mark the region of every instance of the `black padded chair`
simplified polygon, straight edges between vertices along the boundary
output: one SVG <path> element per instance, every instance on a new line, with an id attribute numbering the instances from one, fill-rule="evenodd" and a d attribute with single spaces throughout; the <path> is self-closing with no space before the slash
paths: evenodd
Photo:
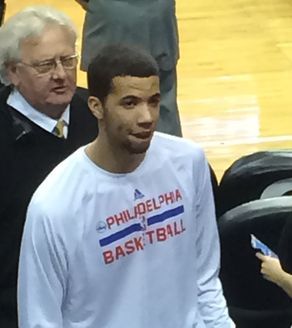
<path id="1" fill-rule="evenodd" d="M 250 240 L 250 234 L 253 234 L 271 248 L 274 252 L 278 253 L 278 244 L 282 230 L 286 220 L 292 220 L 292 197 L 285 196 L 276 198 L 257 200 L 241 205 L 229 211 L 219 218 L 218 222 L 218 226 L 221 244 L 221 268 L 220 277 L 222 282 L 224 294 L 225 295 L 231 316 L 236 324 L 236 328 L 290 328 L 292 321 L 292 301 L 280 287 L 262 278 L 260 271 L 260 262 L 255 256 L 256 251 L 251 247 Z"/>
<path id="2" fill-rule="evenodd" d="M 227 211 L 241 204 L 254 200 L 262 198 L 268 198 L 281 196 L 289 193 L 292 189 L 292 150 L 283 151 L 267 151 L 257 152 L 250 155 L 244 156 L 234 162 L 225 172 L 220 182 L 218 190 L 218 203 L 217 207 L 218 215 L 221 216 Z"/>

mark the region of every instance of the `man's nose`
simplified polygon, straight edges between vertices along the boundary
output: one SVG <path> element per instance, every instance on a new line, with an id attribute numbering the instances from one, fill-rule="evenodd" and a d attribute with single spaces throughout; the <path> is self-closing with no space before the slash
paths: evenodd
<path id="1" fill-rule="evenodd" d="M 139 112 L 138 123 L 141 124 L 146 123 L 151 124 L 154 120 L 154 116 L 153 109 L 146 103 L 144 103 L 139 106 Z"/>
<path id="2" fill-rule="evenodd" d="M 64 78 L 66 76 L 66 72 L 61 62 L 62 61 L 56 60 L 55 65 L 55 67 L 53 73 L 53 77 L 56 78 Z"/>

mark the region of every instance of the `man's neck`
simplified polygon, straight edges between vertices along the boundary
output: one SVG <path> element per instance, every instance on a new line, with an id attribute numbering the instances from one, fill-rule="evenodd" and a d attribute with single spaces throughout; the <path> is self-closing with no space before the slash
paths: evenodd
<path id="1" fill-rule="evenodd" d="M 112 173 L 129 173 L 134 171 L 141 163 L 144 160 L 146 153 L 136 154 L 131 154 L 126 152 L 122 150 L 118 151 L 117 150 L 113 151 L 111 147 L 105 142 L 98 137 L 97 139 L 87 146 L 85 151 L 88 156 L 96 165 L 105 170 Z"/>
<path id="2" fill-rule="evenodd" d="M 50 117 L 56 120 L 57 120 L 61 117 L 65 110 L 68 105 L 67 106 L 63 105 L 58 105 L 60 106 L 47 106 L 44 108 L 36 108 L 37 110 Z"/>

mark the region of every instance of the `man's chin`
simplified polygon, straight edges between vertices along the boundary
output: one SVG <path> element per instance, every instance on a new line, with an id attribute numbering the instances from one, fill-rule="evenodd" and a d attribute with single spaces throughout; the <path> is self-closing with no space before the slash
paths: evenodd
<path id="1" fill-rule="evenodd" d="M 130 154 L 141 154 L 146 153 L 149 148 L 150 144 L 150 141 L 146 141 L 148 142 L 138 143 L 131 143 L 127 145 L 127 149 Z"/>
<path id="2" fill-rule="evenodd" d="M 58 96 L 57 96 L 52 99 L 48 99 L 47 104 L 49 106 L 59 108 L 57 107 L 62 107 L 66 108 L 71 102 L 73 97 L 73 95 L 60 95 Z"/>
<path id="3" fill-rule="evenodd" d="M 65 99 L 58 99 L 58 102 L 56 98 L 55 101 L 47 101 L 43 106 L 43 110 L 39 110 L 42 112 L 53 118 L 59 118 L 61 114 L 65 111 L 67 107 L 71 102 L 72 98 L 67 98 Z"/>
<path id="4" fill-rule="evenodd" d="M 60 105 L 64 105 L 66 106 L 72 101 L 73 95 L 71 92 L 67 92 L 63 94 L 56 94 L 50 99 L 48 99 L 48 102 L 51 102 L 51 104 Z"/>

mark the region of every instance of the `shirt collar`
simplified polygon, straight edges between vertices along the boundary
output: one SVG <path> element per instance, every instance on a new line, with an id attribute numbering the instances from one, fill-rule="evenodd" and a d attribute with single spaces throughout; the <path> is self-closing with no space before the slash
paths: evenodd
<path id="1" fill-rule="evenodd" d="M 40 112 L 31 106 L 21 94 L 18 90 L 14 89 L 9 95 L 7 100 L 7 104 L 12 107 L 33 122 L 48 132 L 52 133 L 55 127 L 58 120 L 52 118 L 43 113 Z M 69 125 L 70 117 L 70 105 L 68 105 L 62 115 L 60 119 L 64 120 L 67 126 Z"/>

